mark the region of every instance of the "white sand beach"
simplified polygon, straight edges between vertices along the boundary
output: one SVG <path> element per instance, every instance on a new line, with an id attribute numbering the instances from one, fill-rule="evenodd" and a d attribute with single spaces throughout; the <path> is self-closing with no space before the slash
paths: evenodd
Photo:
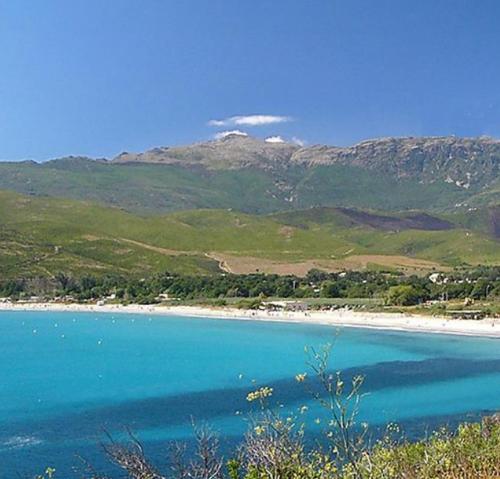
<path id="1" fill-rule="evenodd" d="M 71 312 L 126 313 L 157 315 L 169 315 L 243 320 L 297 323 L 307 323 L 327 325 L 338 327 L 354 327 L 428 333 L 439 333 L 500 338 L 500 319 L 490 318 L 478 320 L 453 319 L 438 317 L 392 313 L 381 313 L 355 312 L 348 310 L 298 312 L 275 311 L 270 312 L 221 307 L 142 305 L 123 305 L 113 304 L 103 305 L 81 304 L 4 302 L 0 304 L 0 311 L 48 311 Z"/>

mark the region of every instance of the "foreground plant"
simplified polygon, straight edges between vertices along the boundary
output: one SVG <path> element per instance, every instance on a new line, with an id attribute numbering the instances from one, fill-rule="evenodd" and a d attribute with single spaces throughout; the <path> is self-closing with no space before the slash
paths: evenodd
<path id="1" fill-rule="evenodd" d="M 396 425 L 389 425 L 384 437 L 368 448 L 368 426 L 357 423 L 363 378 L 358 375 L 345 382 L 339 372 L 331 373 L 328 367 L 331 348 L 327 346 L 319 350 L 309 349 L 309 366 L 313 374 L 301 373 L 295 376 L 296 381 L 304 385 L 326 414 L 314 421 L 323 427 L 324 439 L 313 447 L 306 447 L 304 422 L 293 415 L 281 416 L 279 408 L 273 409 L 270 404 L 274 392 L 272 388 L 265 386 L 249 393 L 246 401 L 258 405 L 256 413 L 250 417 L 250 426 L 242 443 L 233 457 L 226 461 L 220 454 L 218 437 L 206 426 L 193 428 L 197 449 L 189 456 L 184 444 L 174 444 L 171 448 L 171 465 L 169 473 L 161 473 L 146 456 L 143 446 L 130 431 L 128 444 L 116 443 L 111 437 L 104 449 L 109 459 L 126 473 L 129 479 L 483 479 L 500 478 L 500 415 L 484 418 L 481 423 L 462 424 L 454 433 L 441 429 L 420 442 L 405 441 Z M 55 469 L 48 468 L 45 474 L 36 479 L 54 479 Z M 112 479 L 94 472 L 86 479 Z M 298 415 L 306 411 L 308 407 L 302 406 Z"/>
<path id="2" fill-rule="evenodd" d="M 441 430 L 432 434 L 428 439 L 416 442 L 406 442 L 398 444 L 386 438 L 380 441 L 359 460 L 356 469 L 347 464 L 340 476 L 343 479 L 361 478 L 380 479 L 397 479 L 402 478 L 415 479 L 419 478 L 426 479 L 483 479 L 500 477 L 500 415 L 484 418 L 481 423 L 461 424 L 454 435 L 446 430 Z"/>
<path id="3" fill-rule="evenodd" d="M 51 467 L 47 467 L 44 473 L 44 474 L 36 476 L 36 478 L 34 479 L 54 479 L 56 470 L 55 469 Z"/>
<path id="4" fill-rule="evenodd" d="M 500 478 L 500 416 L 487 417 L 480 423 L 462 424 L 454 434 L 444 430 L 437 431 L 425 440 L 414 442 L 392 440 L 389 433 L 370 449 L 366 449 L 352 462 L 340 464 L 338 454 L 320 447 L 307 450 L 304 444 L 303 428 L 290 421 L 281 421 L 271 414 L 248 432 L 235 457 L 225 462 L 219 454 L 217 437 L 209 429 L 203 428 L 196 431 L 198 449 L 192 458 L 185 460 L 185 449 L 180 445 L 174 447 L 171 474 L 161 475 L 150 464 L 139 444 L 108 449 L 111 460 L 122 467 L 131 479 L 403 479 L 483 479 Z M 94 475 L 91 479 L 111 479 Z"/>

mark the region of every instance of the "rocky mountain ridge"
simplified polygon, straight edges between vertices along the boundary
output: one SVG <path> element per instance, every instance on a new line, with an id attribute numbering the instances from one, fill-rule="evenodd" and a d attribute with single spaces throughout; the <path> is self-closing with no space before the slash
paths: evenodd
<path id="1" fill-rule="evenodd" d="M 159 147 L 137 154 L 124 152 L 112 160 L 113 163 L 141 163 L 174 164 L 189 167 L 201 167 L 212 170 L 221 169 L 239 169 L 251 167 L 274 170 L 296 166 L 341 165 L 358 167 L 383 173 L 395 178 L 410 178 L 427 183 L 442 181 L 467 189 L 473 186 L 486 186 L 498 179 L 500 170 L 500 141 L 492 138 L 422 137 L 384 138 L 364 141 L 349 147 L 341 147 L 322 145 L 315 145 L 302 147 L 291 143 L 273 143 L 247 136 L 230 135 L 222 139 L 180 147 Z"/>
<path id="2" fill-rule="evenodd" d="M 0 162 L 0 188 L 32 196 L 46 196 L 91 201 L 145 214 L 204 208 L 228 208 L 251 213 L 268 213 L 322 206 L 328 206 L 395 211 L 414 209 L 436 212 L 495 206 L 500 204 L 500 141 L 487 138 L 386 138 L 365 141 L 350 147 L 316 145 L 303 147 L 292 143 L 272 142 L 245 136 L 232 135 L 223 139 L 180 147 L 160 147 L 138 154 L 124 153 L 111 160 L 73 156 L 40 163 L 30 162 Z"/>

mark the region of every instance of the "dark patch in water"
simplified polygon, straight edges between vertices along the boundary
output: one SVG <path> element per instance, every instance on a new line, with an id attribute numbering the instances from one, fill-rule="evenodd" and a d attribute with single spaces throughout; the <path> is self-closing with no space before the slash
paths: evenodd
<path id="1" fill-rule="evenodd" d="M 15 421 L 4 424 L 0 436 L 0 441 L 7 437 L 35 435 L 45 440 L 56 440 L 86 438 L 94 436 L 104 429 L 110 431 L 121 430 L 125 425 L 135 429 L 155 428 L 175 425 L 190 424 L 191 419 L 209 421 L 218 417 L 233 416 L 236 411 L 248 411 L 247 393 L 256 387 L 220 389 L 128 401 L 107 406 L 89 408 L 81 412 L 71 412 L 63 415 L 32 421 Z M 347 369 L 342 372 L 345 381 L 360 373 L 366 377 L 362 392 L 372 392 L 394 387 L 398 388 L 428 384 L 500 372 L 500 360 L 471 360 L 448 358 L 433 358 L 420 361 L 399 361 L 383 362 L 372 365 Z M 276 402 L 288 405 L 309 400 L 311 397 L 309 392 L 292 378 L 283 378 L 266 385 L 273 387 L 275 392 L 273 398 Z M 313 390 L 319 385 L 312 379 L 310 386 Z"/>

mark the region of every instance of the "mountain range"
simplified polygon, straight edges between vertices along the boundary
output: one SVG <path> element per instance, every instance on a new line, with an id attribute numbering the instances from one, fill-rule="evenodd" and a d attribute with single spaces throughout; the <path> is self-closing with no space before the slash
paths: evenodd
<path id="1" fill-rule="evenodd" d="M 208 169 L 241 169 L 253 167 L 270 171 L 297 166 L 309 167 L 338 165 L 357 167 L 385 174 L 398 179 L 410 178 L 427 183 L 444 181 L 466 189 L 476 186 L 484 187 L 490 185 L 498 176 L 500 165 L 500 141 L 489 138 L 430 137 L 426 138 L 385 138 L 365 141 L 350 147 L 341 147 L 318 145 L 306 147 L 279 141 L 262 140 L 239 134 L 231 134 L 219 140 L 182 147 L 169 147 L 157 148 L 138 154 L 122 153 L 111 161 L 118 163 L 150 163 L 182 165 L 188 167 L 202 166 Z"/>
<path id="2" fill-rule="evenodd" d="M 487 138 L 391 138 L 365 141 L 349 148 L 315 145 L 306 147 L 288 143 L 262 140 L 240 135 L 230 135 L 222 139 L 183 147 L 163 147 L 136 154 L 122 153 L 112 159 L 69 157 L 38 163 L 32 161 L 0 163 L 0 276 L 7 277 L 53 276 L 61 271 L 73 274 L 99 273 L 143 274 L 160 271 L 211 274 L 217 272 L 265 272 L 303 274 L 312 268 L 330 270 L 379 268 L 413 272 L 481 264 L 500 264 L 500 141 Z"/>
<path id="3" fill-rule="evenodd" d="M 500 203 L 500 141 L 488 138 L 431 137 L 423 138 L 387 138 L 365 141 L 350 147 L 316 145 L 304 147 L 289 143 L 276 143 L 240 135 L 229 135 L 222 139 L 180 147 L 161 147 L 137 154 L 124 152 L 112 159 L 92 159 L 84 157 L 69 157 L 38 163 L 30 161 L 0 163 L 0 188 L 27 194 L 95 201 L 143 214 L 202 208 L 230 208 L 257 214 L 321 206 L 372 208 L 389 211 L 420 209 L 438 212 L 494 205 Z"/>

